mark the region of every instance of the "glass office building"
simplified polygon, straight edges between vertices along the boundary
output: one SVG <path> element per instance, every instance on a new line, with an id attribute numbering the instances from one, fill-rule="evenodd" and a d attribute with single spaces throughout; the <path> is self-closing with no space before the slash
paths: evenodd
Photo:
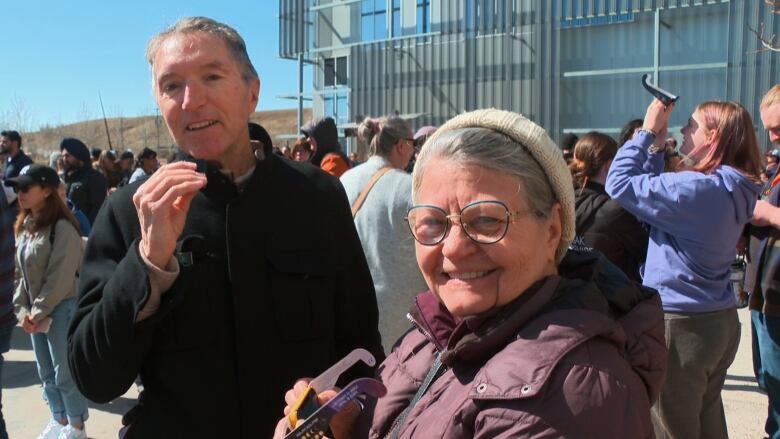
<path id="1" fill-rule="evenodd" d="M 397 113 L 414 119 L 413 126 L 440 124 L 457 113 L 490 106 L 522 113 L 543 126 L 556 141 L 566 132 L 604 131 L 616 136 L 625 121 L 642 117 L 651 97 L 641 86 L 641 75 L 650 72 L 660 86 L 682 96 L 670 123 L 676 133 L 699 102 L 711 99 L 740 101 L 752 114 L 759 130 L 758 108 L 762 95 L 780 79 L 780 52 L 755 52 L 763 46 L 752 30 L 764 23 L 766 39 L 780 31 L 780 15 L 762 0 L 280 0 L 280 54 L 313 69 L 311 93 L 298 93 L 312 100 L 314 114 L 333 116 L 341 127 L 350 127 L 363 116 Z M 767 135 L 760 132 L 761 146 L 768 147 Z"/>

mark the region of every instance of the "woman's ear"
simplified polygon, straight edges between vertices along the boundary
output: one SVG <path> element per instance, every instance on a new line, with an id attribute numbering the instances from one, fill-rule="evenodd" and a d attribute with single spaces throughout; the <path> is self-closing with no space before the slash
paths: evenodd
<path id="1" fill-rule="evenodd" d="M 716 145 L 719 139 L 719 132 L 715 129 L 711 129 L 707 137 L 708 142 L 710 146 Z"/>
<path id="2" fill-rule="evenodd" d="M 548 230 L 548 252 L 549 250 L 548 259 L 554 262 L 556 259 L 556 254 L 562 235 L 562 208 L 560 203 L 556 202 L 553 206 L 547 219 L 548 223 L 547 232 Z"/>

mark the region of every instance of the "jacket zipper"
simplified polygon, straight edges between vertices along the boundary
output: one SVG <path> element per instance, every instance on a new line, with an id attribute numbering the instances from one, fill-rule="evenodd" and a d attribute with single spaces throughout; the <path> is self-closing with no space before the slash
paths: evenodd
<path id="1" fill-rule="evenodd" d="M 434 337 L 420 324 L 412 317 L 411 313 L 407 313 L 406 317 L 428 340 L 432 343 L 436 350 L 439 355 L 444 351 L 439 350 L 438 344 Z M 407 408 L 405 407 L 395 418 L 392 424 L 385 435 L 381 439 L 386 439 L 390 438 L 392 434 L 396 429 L 398 423 L 401 422 L 403 416 Z M 409 402 L 412 403 L 411 399 Z M 398 433 L 400 434 L 400 430 Z"/>

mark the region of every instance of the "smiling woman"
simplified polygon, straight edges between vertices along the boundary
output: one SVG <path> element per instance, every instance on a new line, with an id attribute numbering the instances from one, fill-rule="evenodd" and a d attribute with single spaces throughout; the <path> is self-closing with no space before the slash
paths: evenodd
<path id="1" fill-rule="evenodd" d="M 413 205 L 406 216 L 416 244 L 417 261 L 430 290 L 416 297 L 409 316 L 415 327 L 400 339 L 378 372 L 389 394 L 368 404 L 356 420 L 355 410 L 347 411 L 334 418 L 330 425 L 335 437 L 448 438 L 499 437 L 651 437 L 650 408 L 662 383 L 666 353 L 663 338 L 663 323 L 658 294 L 630 281 L 601 255 L 567 250 L 574 233 L 574 197 L 571 177 L 561 153 L 541 128 L 519 114 L 495 110 L 482 110 L 458 116 L 441 127 L 422 148 L 413 175 Z M 288 404 L 294 403 L 303 385 L 285 395 Z"/>

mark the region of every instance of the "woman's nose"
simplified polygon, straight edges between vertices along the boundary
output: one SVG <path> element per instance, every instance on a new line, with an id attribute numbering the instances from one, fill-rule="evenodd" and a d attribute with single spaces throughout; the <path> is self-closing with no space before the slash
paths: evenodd
<path id="1" fill-rule="evenodd" d="M 444 238 L 442 242 L 442 253 L 446 258 L 451 259 L 461 258 L 474 252 L 477 248 L 477 244 L 469 238 L 459 221 L 454 220 L 447 235 Z"/>

